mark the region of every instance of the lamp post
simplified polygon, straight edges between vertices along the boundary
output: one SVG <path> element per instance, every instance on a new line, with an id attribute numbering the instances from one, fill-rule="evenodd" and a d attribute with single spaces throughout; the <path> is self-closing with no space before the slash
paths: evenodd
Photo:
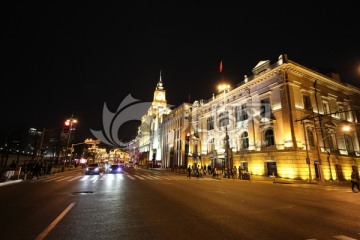
<path id="1" fill-rule="evenodd" d="M 308 166 L 309 176 L 309 180 L 307 181 L 312 182 L 312 177 L 310 164 L 311 162 L 309 156 L 308 144 L 306 132 L 305 121 L 303 120 L 301 120 L 301 122 L 303 126 L 304 137 L 305 141 L 303 142 L 305 142 L 306 156 L 306 162 Z"/>
<path id="2" fill-rule="evenodd" d="M 70 140 L 73 129 L 74 130 L 76 129 L 74 128 L 76 123 L 77 123 L 77 120 L 75 118 L 74 119 L 72 114 L 71 118 L 66 120 L 65 123 L 65 127 L 68 127 L 69 131 L 68 130 L 68 135 L 66 147 L 65 154 L 65 158 L 64 165 L 66 162 L 66 160 L 68 156 Z M 70 156 L 69 163 L 71 159 L 71 150 L 70 152 Z"/>
<path id="3" fill-rule="evenodd" d="M 229 114 L 228 114 L 225 116 L 226 109 L 226 105 L 227 107 L 225 96 L 226 98 L 226 91 L 229 91 L 231 87 L 229 84 L 223 84 L 225 83 L 221 84 L 218 87 L 219 92 L 223 92 L 224 106 L 224 117 L 226 117 L 227 120 L 225 128 L 225 150 L 224 152 L 225 162 L 223 166 L 223 167 L 227 166 L 228 172 L 226 173 L 228 177 L 229 178 L 230 178 L 229 174 L 231 170 L 230 154 L 229 147 L 229 138 L 227 128 L 228 123 L 229 125 Z M 221 127 L 221 124 L 220 125 Z M 224 172 L 224 169 L 223 170 Z"/>

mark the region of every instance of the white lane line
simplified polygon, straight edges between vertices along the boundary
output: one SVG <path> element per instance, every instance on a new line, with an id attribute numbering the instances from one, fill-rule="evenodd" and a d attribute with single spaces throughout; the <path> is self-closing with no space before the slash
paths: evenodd
<path id="1" fill-rule="evenodd" d="M 148 175 L 142 175 L 142 177 L 149 179 L 153 179 Z M 135 176 L 136 176 L 136 175 L 135 174 Z"/>
<path id="2" fill-rule="evenodd" d="M 83 176 L 83 178 L 79 181 L 85 181 L 91 176 Z"/>
<path id="3" fill-rule="evenodd" d="M 59 177 L 55 177 L 50 179 L 44 180 L 42 181 L 44 182 L 48 182 L 52 181 L 63 178 L 63 176 Z"/>
<path id="4" fill-rule="evenodd" d="M 338 236 L 333 236 L 334 238 L 342 240 L 356 240 L 358 239 L 351 238 L 346 236 L 340 235 Z"/>
<path id="5" fill-rule="evenodd" d="M 62 181 L 73 177 L 71 176 L 67 177 L 61 179 L 55 181 L 57 182 Z"/>
<path id="6" fill-rule="evenodd" d="M 130 175 L 126 175 L 127 177 L 133 180 L 135 180 L 135 178 L 134 177 Z"/>
<path id="7" fill-rule="evenodd" d="M 93 180 L 93 184 L 94 183 L 98 180 L 100 179 L 97 177 L 95 179 L 95 177 L 90 180 Z"/>
<path id="8" fill-rule="evenodd" d="M 142 180 L 146 180 L 144 178 L 137 175 L 133 175 L 133 176 Z"/>
<path id="9" fill-rule="evenodd" d="M 74 178 L 67 181 L 73 181 L 79 178 L 84 177 L 82 176 L 78 176 Z"/>
<path id="10" fill-rule="evenodd" d="M 76 203 L 71 203 L 55 220 L 35 239 L 37 240 L 41 240 L 45 238 L 49 233 L 61 220 L 71 209 L 75 204 Z"/>

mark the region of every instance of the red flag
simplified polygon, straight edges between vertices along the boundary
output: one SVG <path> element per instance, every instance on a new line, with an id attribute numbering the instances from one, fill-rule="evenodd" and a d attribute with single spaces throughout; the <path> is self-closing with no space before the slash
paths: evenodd
<path id="1" fill-rule="evenodd" d="M 222 60 L 220 63 L 219 71 L 221 74 L 222 70 Z"/>

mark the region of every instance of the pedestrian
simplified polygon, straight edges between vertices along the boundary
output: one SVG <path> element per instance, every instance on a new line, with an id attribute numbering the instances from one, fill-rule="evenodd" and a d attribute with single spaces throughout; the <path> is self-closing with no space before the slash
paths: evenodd
<path id="1" fill-rule="evenodd" d="M 353 192 L 356 192 L 354 188 L 355 188 L 355 186 L 357 187 L 358 191 L 360 191 L 359 182 L 358 184 L 356 173 L 355 175 L 355 171 L 353 171 L 351 175 L 351 185 L 352 183 L 351 187 Z"/>
<path id="2" fill-rule="evenodd" d="M 233 179 L 237 179 L 237 169 L 235 165 L 232 170 L 232 177 Z"/>
<path id="3" fill-rule="evenodd" d="M 191 179 L 191 174 L 192 170 L 190 166 L 190 164 L 187 169 L 188 175 L 187 173 L 187 178 Z"/>
<path id="4" fill-rule="evenodd" d="M 47 170 L 46 174 L 51 174 L 52 165 L 50 162 L 48 166 L 47 165 Z"/>
<path id="5" fill-rule="evenodd" d="M 15 161 L 14 159 L 11 164 L 8 166 L 12 169 L 15 170 L 17 166 L 16 162 Z"/>
<path id="6" fill-rule="evenodd" d="M 39 162 L 36 162 L 34 166 L 33 167 L 33 176 L 37 177 L 38 180 L 39 178 L 40 173 L 41 169 L 41 166 Z"/>

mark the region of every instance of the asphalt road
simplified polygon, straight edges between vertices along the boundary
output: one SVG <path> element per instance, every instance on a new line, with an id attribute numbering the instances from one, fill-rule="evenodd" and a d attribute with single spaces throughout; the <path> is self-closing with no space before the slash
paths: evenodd
<path id="1" fill-rule="evenodd" d="M 166 239 L 176 240 L 185 239 L 293 239 L 344 239 L 360 239 L 360 193 L 352 193 L 350 187 L 307 184 L 274 184 L 269 181 L 252 181 L 227 179 L 197 178 L 187 179 L 185 175 L 168 172 L 139 169 L 131 169 L 125 174 L 84 175 L 81 170 L 61 173 L 36 180 L 7 185 L 0 188 L 0 227 L 1 239 L 55 239 L 149 239 L 153 240 Z"/>

